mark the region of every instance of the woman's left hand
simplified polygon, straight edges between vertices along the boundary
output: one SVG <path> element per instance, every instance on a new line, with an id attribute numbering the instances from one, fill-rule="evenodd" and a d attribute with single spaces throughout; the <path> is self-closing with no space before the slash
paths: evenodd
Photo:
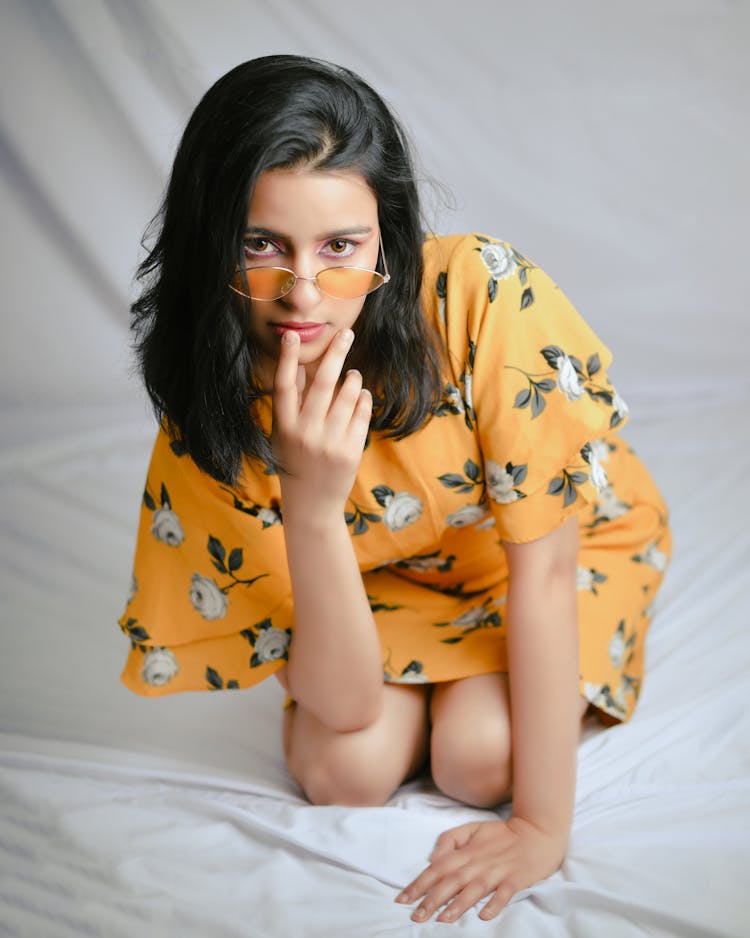
<path id="1" fill-rule="evenodd" d="M 418 922 L 427 921 L 441 906 L 447 906 L 436 920 L 442 922 L 453 922 L 478 901 L 494 892 L 479 914 L 484 921 L 495 917 L 515 893 L 530 886 L 552 874 L 559 868 L 565 853 L 567 837 L 547 834 L 527 820 L 512 816 L 508 821 L 473 822 L 450 830 L 441 835 L 430 858 L 430 865 L 397 897 L 396 902 L 410 903 L 424 897 L 411 919 Z"/>

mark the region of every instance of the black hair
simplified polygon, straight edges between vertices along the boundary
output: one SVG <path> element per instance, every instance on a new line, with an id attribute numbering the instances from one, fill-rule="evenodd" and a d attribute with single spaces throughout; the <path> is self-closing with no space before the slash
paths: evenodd
<path id="1" fill-rule="evenodd" d="M 277 55 L 254 59 L 231 70 L 209 89 L 191 116 L 179 146 L 164 200 L 151 228 L 159 231 L 152 248 L 137 271 L 144 290 L 131 308 L 138 364 L 158 418 L 202 470 L 224 483 L 236 484 L 246 457 L 262 460 L 269 472 L 279 469 L 267 437 L 253 416 L 253 403 L 263 392 L 258 379 L 259 353 L 247 330 L 250 302 L 227 288 L 241 260 L 249 199 L 260 173 L 276 168 L 354 169 L 363 176 L 377 199 L 380 226 L 391 282 L 366 298 L 354 328 L 356 337 L 345 367 L 358 367 L 375 398 L 371 429 L 399 439 L 423 426 L 438 400 L 441 386 L 439 345 L 420 308 L 423 236 L 417 186 L 406 135 L 384 101 L 355 73 L 331 63 L 299 56 Z"/>

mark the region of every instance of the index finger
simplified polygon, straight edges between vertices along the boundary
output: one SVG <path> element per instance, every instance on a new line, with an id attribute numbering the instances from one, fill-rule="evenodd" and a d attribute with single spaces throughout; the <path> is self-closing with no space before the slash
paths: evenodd
<path id="1" fill-rule="evenodd" d="M 274 377 L 274 392 L 273 397 L 274 419 L 281 418 L 282 422 L 288 421 L 294 418 L 298 411 L 298 394 L 297 381 L 300 339 L 295 330 L 286 330 L 283 335 L 280 344 L 280 352 Z"/>

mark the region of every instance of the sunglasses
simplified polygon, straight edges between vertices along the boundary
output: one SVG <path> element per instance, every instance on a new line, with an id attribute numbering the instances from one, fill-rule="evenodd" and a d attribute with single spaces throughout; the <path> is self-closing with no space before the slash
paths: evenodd
<path id="1" fill-rule="evenodd" d="M 383 259 L 384 273 L 360 267 L 342 266 L 324 268 L 313 277 L 301 277 L 288 268 L 270 266 L 262 267 L 256 266 L 237 269 L 233 283 L 228 285 L 234 292 L 254 300 L 277 300 L 290 293 L 298 281 L 314 282 L 321 292 L 334 298 L 351 299 L 369 295 L 391 280 L 380 238 L 380 253 Z"/>

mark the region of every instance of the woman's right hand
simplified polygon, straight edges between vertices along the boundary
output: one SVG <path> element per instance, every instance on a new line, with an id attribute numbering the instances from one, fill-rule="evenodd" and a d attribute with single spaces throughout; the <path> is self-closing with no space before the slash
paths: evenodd
<path id="1" fill-rule="evenodd" d="M 284 333 L 274 380 L 272 442 L 274 453 L 281 466 L 282 510 L 302 511 L 308 520 L 315 518 L 326 521 L 342 515 L 362 457 L 372 411 L 372 395 L 362 387 L 362 375 L 356 370 L 349 371 L 339 386 L 342 368 L 353 339 L 351 330 L 338 331 L 321 359 L 312 383 L 305 390 L 305 370 L 299 363 L 300 337 L 291 330 Z"/>

